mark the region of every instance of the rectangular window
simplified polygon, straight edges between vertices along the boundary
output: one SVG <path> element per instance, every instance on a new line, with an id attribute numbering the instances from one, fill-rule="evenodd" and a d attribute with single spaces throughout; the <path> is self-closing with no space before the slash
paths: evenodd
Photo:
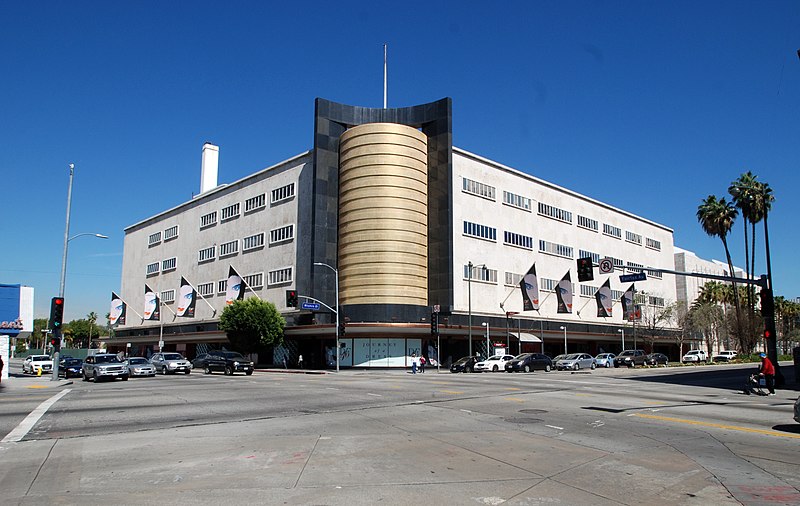
<path id="1" fill-rule="evenodd" d="M 171 290 L 166 290 L 161 292 L 161 301 L 164 303 L 173 303 L 175 300 L 175 290 L 173 289 L 169 289 Z"/>
<path id="2" fill-rule="evenodd" d="M 652 306 L 663 307 L 665 306 L 665 301 L 663 297 L 648 296 L 648 304 Z"/>
<path id="3" fill-rule="evenodd" d="M 207 297 L 214 295 L 214 285 L 213 281 L 208 283 L 197 284 L 197 290 L 198 294 Z"/>
<path id="4" fill-rule="evenodd" d="M 613 257 L 608 257 L 612 260 L 614 268 L 624 268 L 624 260 Z"/>
<path id="5" fill-rule="evenodd" d="M 638 234 L 634 233 L 630 231 L 626 231 L 626 241 L 631 243 L 636 244 L 641 246 L 642 242 L 642 236 Z"/>
<path id="6" fill-rule="evenodd" d="M 282 187 L 272 190 L 271 195 L 271 204 L 274 204 L 291 199 L 295 196 L 295 183 L 291 183 Z"/>
<path id="7" fill-rule="evenodd" d="M 540 278 L 540 289 L 543 291 L 553 292 L 558 284 L 558 280 L 544 278 Z"/>
<path id="8" fill-rule="evenodd" d="M 463 224 L 463 234 L 467 236 L 494 241 L 496 241 L 496 229 L 492 227 L 464 221 Z"/>
<path id="9" fill-rule="evenodd" d="M 609 236 L 619 239 L 621 239 L 621 229 L 617 227 L 604 223 L 603 230 L 603 234 Z"/>
<path id="10" fill-rule="evenodd" d="M 590 230 L 597 232 L 599 227 L 598 221 L 593 219 L 578 215 L 577 220 L 577 225 L 582 228 Z"/>
<path id="11" fill-rule="evenodd" d="M 216 256 L 216 249 L 215 245 L 210 247 L 199 250 L 198 255 L 198 263 L 214 260 Z"/>
<path id="12" fill-rule="evenodd" d="M 504 191 L 503 194 L 503 203 L 507 205 L 531 212 L 531 199 L 520 195 L 515 194 L 510 192 Z"/>
<path id="13" fill-rule="evenodd" d="M 505 285 L 510 286 L 518 286 L 523 276 L 524 275 L 510 272 L 505 272 Z"/>
<path id="14" fill-rule="evenodd" d="M 591 257 L 592 261 L 595 265 L 599 264 L 600 259 L 600 255 L 598 253 L 594 253 L 590 251 L 583 250 L 579 250 L 579 254 L 578 258 L 582 258 Z"/>
<path id="15" fill-rule="evenodd" d="M 165 272 L 173 270 L 176 268 L 176 257 L 171 257 L 173 258 L 166 259 L 162 261 L 162 272 Z"/>
<path id="16" fill-rule="evenodd" d="M 463 192 L 475 195 L 494 201 L 496 191 L 495 187 L 489 185 L 465 178 L 462 178 L 462 190 Z"/>
<path id="17" fill-rule="evenodd" d="M 251 212 L 260 209 L 264 208 L 266 200 L 265 198 L 265 194 L 261 194 L 254 197 L 250 198 L 245 201 L 245 213 Z"/>
<path id="18" fill-rule="evenodd" d="M 489 269 L 485 267 L 472 265 L 472 280 L 491 283 L 497 283 L 497 270 Z M 463 271 L 465 281 L 469 279 L 469 264 L 466 264 Z"/>
<path id="19" fill-rule="evenodd" d="M 236 203 L 221 209 L 221 221 L 224 221 L 236 218 L 240 215 L 240 204 Z"/>
<path id="20" fill-rule="evenodd" d="M 161 241 L 161 237 L 162 235 L 160 231 L 149 235 L 148 241 L 148 245 L 153 246 L 159 244 Z"/>
<path id="21" fill-rule="evenodd" d="M 554 255 L 566 258 L 573 258 L 573 248 L 569 246 L 563 245 L 542 240 L 539 240 L 539 251 L 543 253 Z"/>
<path id="22" fill-rule="evenodd" d="M 227 256 L 234 255 L 238 253 L 239 244 L 239 240 L 234 240 L 229 242 L 221 244 L 219 250 L 219 254 L 220 258 Z"/>
<path id="23" fill-rule="evenodd" d="M 174 225 L 164 231 L 164 241 L 166 241 L 178 237 L 179 231 L 179 229 L 178 225 Z"/>
<path id="24" fill-rule="evenodd" d="M 663 277 L 663 273 L 659 271 L 646 270 L 647 276 L 658 279 L 662 279 Z"/>
<path id="25" fill-rule="evenodd" d="M 217 211 L 212 212 L 205 215 L 201 216 L 201 220 L 200 229 L 216 225 L 217 221 Z"/>
<path id="26" fill-rule="evenodd" d="M 293 267 L 287 267 L 285 268 L 269 271 L 268 276 L 268 284 L 271 286 L 275 285 L 288 284 L 293 281 Z"/>
<path id="27" fill-rule="evenodd" d="M 217 290 L 218 294 L 225 294 L 227 290 L 227 279 L 222 279 L 224 280 L 219 280 L 217 283 Z"/>
<path id="28" fill-rule="evenodd" d="M 660 241 L 650 238 L 646 238 L 646 247 L 655 250 L 660 251 L 661 249 L 661 245 Z"/>
<path id="29" fill-rule="evenodd" d="M 254 289 L 261 288 L 263 287 L 264 277 L 264 272 L 244 276 L 243 279 L 246 285 Z"/>
<path id="30" fill-rule="evenodd" d="M 626 268 L 627 271 L 635 273 L 639 273 L 642 272 L 644 266 L 641 264 L 636 263 L 628 261 Z"/>
<path id="31" fill-rule="evenodd" d="M 148 264 L 146 268 L 146 275 L 150 275 L 157 274 L 159 271 L 159 262 L 153 262 L 155 263 Z"/>
<path id="32" fill-rule="evenodd" d="M 619 301 L 623 295 L 624 292 L 622 291 L 616 290 L 612 290 L 612 300 L 617 301 Z"/>
<path id="33" fill-rule="evenodd" d="M 254 250 L 252 249 L 260 248 L 264 246 L 264 241 L 265 235 L 262 231 L 262 233 L 257 234 L 244 238 L 242 246 L 243 251 Z"/>
<path id="34" fill-rule="evenodd" d="M 533 237 L 528 236 L 507 231 L 504 231 L 504 244 L 515 246 L 526 249 L 531 250 L 533 249 Z"/>
<path id="35" fill-rule="evenodd" d="M 279 243 L 286 242 L 293 240 L 294 236 L 294 225 L 288 225 L 270 231 L 270 245 Z"/>
<path id="36" fill-rule="evenodd" d="M 538 202 L 538 214 L 544 216 L 560 221 L 567 223 L 572 223 L 572 213 L 568 211 L 540 202 Z"/>
<path id="37" fill-rule="evenodd" d="M 580 285 L 581 296 L 584 297 L 593 297 L 597 291 L 598 289 L 597 287 L 589 285 L 583 284 Z"/>

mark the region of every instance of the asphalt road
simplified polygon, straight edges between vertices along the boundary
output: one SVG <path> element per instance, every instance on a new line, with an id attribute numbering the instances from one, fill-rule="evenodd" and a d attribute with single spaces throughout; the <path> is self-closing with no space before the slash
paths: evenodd
<path id="1" fill-rule="evenodd" d="M 106 382 L 51 382 L 48 378 L 13 377 L 0 387 L 0 504 L 152 504 L 168 502 L 262 504 L 496 504 L 800 504 L 800 426 L 791 417 L 798 390 L 779 390 L 776 397 L 745 396 L 739 391 L 751 366 L 726 366 L 515 374 L 436 374 L 435 369 L 415 376 L 403 371 L 346 371 L 329 374 L 297 374 L 270 372 L 233 376 L 193 374 Z"/>

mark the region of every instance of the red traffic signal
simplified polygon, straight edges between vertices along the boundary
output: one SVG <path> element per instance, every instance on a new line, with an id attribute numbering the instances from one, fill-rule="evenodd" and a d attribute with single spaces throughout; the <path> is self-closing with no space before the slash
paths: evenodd
<path id="1" fill-rule="evenodd" d="M 53 297 L 51 301 L 50 322 L 51 329 L 55 330 L 61 328 L 63 322 L 64 304 L 64 297 Z"/>
<path id="2" fill-rule="evenodd" d="M 298 298 L 297 291 L 295 290 L 286 290 L 286 306 L 289 307 L 297 307 L 298 302 Z"/>
<path id="3" fill-rule="evenodd" d="M 577 263 L 578 279 L 580 282 L 591 281 L 594 279 L 593 274 L 593 262 L 591 257 L 585 257 L 577 259 Z"/>

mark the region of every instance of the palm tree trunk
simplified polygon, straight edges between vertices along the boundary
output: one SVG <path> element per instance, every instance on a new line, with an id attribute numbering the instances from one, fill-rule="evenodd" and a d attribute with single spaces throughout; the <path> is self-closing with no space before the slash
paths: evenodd
<path id="1" fill-rule="evenodd" d="M 735 280 L 732 283 L 736 320 L 736 325 L 735 334 L 740 345 L 743 344 L 743 340 L 744 336 L 742 332 L 741 317 L 740 304 L 739 300 L 738 287 Z M 735 279 L 735 273 L 734 270 L 730 253 L 727 243 L 726 237 L 723 235 L 721 239 L 723 243 L 729 268 L 730 276 Z"/>
<path id="2" fill-rule="evenodd" d="M 775 330 L 774 314 L 771 322 L 766 322 L 768 329 L 771 323 L 772 332 L 767 342 L 767 353 L 775 368 L 775 381 L 777 386 L 781 386 L 785 384 L 785 379 L 780 369 L 777 358 L 777 338 Z M 773 284 L 771 272 L 771 261 L 769 244 L 768 225 L 768 211 L 765 210 L 763 219 L 764 225 L 765 243 L 768 286 L 769 284 L 770 294 L 774 296 L 773 289 Z"/>

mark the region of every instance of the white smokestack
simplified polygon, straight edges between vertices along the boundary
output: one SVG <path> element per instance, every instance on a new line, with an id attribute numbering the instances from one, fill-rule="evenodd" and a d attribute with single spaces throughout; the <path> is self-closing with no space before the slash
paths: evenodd
<path id="1" fill-rule="evenodd" d="M 201 172 L 201 185 L 200 192 L 201 194 L 214 189 L 218 186 L 218 174 L 219 152 L 219 147 L 208 142 L 203 145 L 202 153 Z"/>

